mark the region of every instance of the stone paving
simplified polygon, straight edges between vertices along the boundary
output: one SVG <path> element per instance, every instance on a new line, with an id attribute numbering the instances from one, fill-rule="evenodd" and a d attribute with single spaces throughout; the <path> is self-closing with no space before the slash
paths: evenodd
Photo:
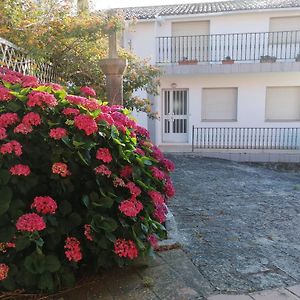
<path id="1" fill-rule="evenodd" d="M 183 249 L 202 275 L 209 283 L 212 289 L 211 294 L 226 293 L 236 294 L 249 293 L 262 290 L 295 285 L 300 282 L 300 173 L 274 170 L 260 166 L 252 166 L 223 160 L 204 158 L 198 156 L 169 154 L 168 157 L 174 161 L 177 167 L 173 177 L 177 192 L 176 197 L 168 204 L 177 222 L 179 234 L 182 238 Z M 246 298 L 210 298 L 213 299 L 250 299 Z"/>

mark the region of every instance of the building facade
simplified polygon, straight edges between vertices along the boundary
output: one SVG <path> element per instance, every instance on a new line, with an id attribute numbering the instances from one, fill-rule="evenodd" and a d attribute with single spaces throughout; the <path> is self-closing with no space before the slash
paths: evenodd
<path id="1" fill-rule="evenodd" d="M 123 42 L 125 46 L 141 57 L 148 58 L 161 69 L 162 73 L 159 95 L 151 98 L 153 102 L 153 109 L 159 113 L 159 120 L 149 120 L 143 115 L 138 116 L 141 123 L 148 128 L 154 141 L 158 145 L 188 146 L 193 144 L 193 148 L 208 149 L 273 149 L 298 150 L 300 145 L 300 0 L 240 1 L 232 1 L 173 5 L 124 9 L 128 17 L 136 17 L 138 21 L 134 28 L 127 28 L 124 33 Z"/>

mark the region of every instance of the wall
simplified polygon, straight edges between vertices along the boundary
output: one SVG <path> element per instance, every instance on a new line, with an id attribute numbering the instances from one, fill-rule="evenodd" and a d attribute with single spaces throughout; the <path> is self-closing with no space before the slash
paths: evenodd
<path id="1" fill-rule="evenodd" d="M 187 76 L 183 77 L 175 76 L 162 77 L 161 82 L 161 88 L 171 88 L 171 83 L 176 83 L 178 88 L 189 88 L 189 130 L 190 134 L 189 139 L 189 143 L 191 143 L 191 129 L 192 125 L 200 127 L 289 127 L 300 127 L 300 122 L 265 122 L 265 99 L 267 86 L 300 86 L 300 73 L 261 73 L 257 74 L 231 74 L 217 75 Z M 237 122 L 201 122 L 201 106 L 202 88 L 212 88 L 215 87 L 238 87 L 238 95 Z M 162 144 L 162 131 L 161 120 L 156 121 L 155 144 Z M 159 96 L 155 98 L 157 108 L 160 115 L 162 107 L 162 102 Z"/>

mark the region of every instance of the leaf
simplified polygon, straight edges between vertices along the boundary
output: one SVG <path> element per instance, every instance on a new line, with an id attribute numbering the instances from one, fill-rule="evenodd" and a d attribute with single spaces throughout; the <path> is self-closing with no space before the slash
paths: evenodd
<path id="1" fill-rule="evenodd" d="M 4 214 L 8 209 L 13 195 L 12 191 L 9 187 L 5 186 L 0 189 L 0 196 L 1 194 L 0 203 L 0 215 Z"/>
<path id="2" fill-rule="evenodd" d="M 47 272 L 47 273 L 42 274 L 39 279 L 38 285 L 39 289 L 50 292 L 54 290 L 54 283 L 53 278 L 51 273 Z"/>
<path id="3" fill-rule="evenodd" d="M 59 210 L 62 215 L 65 216 L 69 214 L 69 212 L 70 214 L 72 210 L 72 206 L 70 202 L 66 200 L 65 200 L 61 202 L 59 206 Z"/>
<path id="4" fill-rule="evenodd" d="M 73 212 L 72 214 L 68 216 L 68 221 L 71 223 L 72 227 L 76 227 L 80 225 L 82 221 L 82 220 L 81 216 L 77 213 Z"/>
<path id="5" fill-rule="evenodd" d="M 22 107 L 19 103 L 11 101 L 11 103 L 10 101 L 7 105 L 7 110 L 12 111 L 10 112 L 15 112 L 19 111 Z"/>
<path id="6" fill-rule="evenodd" d="M 3 242 L 7 242 L 11 241 L 14 235 L 16 230 L 15 227 L 16 226 L 8 225 L 0 229 L 0 241 Z M 2 216 L 1 219 L 3 218 Z"/>
<path id="7" fill-rule="evenodd" d="M 89 206 L 89 199 L 88 195 L 83 195 L 81 199 L 81 200 L 88 209 Z"/>
<path id="8" fill-rule="evenodd" d="M 87 160 L 85 159 L 80 151 L 77 152 L 77 153 L 80 158 L 85 165 L 89 166 L 89 164 Z"/>
<path id="9" fill-rule="evenodd" d="M 45 257 L 44 255 L 40 255 L 34 252 L 29 256 L 26 257 L 24 263 L 26 270 L 33 274 L 41 274 L 45 272 L 46 268 L 46 262 Z"/>
<path id="10" fill-rule="evenodd" d="M 9 171 L 4 169 L 1 169 L 0 172 L 0 185 L 7 185 L 7 183 L 8 183 L 11 176 Z"/>
<path id="11" fill-rule="evenodd" d="M 111 232 L 115 231 L 118 227 L 118 225 L 116 221 L 114 219 L 107 217 L 101 216 L 103 215 L 95 214 L 93 218 L 91 223 L 91 227 L 97 232 L 99 232 L 102 230 L 106 231 L 107 232 Z"/>
<path id="12" fill-rule="evenodd" d="M 60 269 L 61 265 L 58 258 L 56 256 L 52 255 L 47 255 L 45 259 L 45 269 L 50 272 L 56 272 Z"/>

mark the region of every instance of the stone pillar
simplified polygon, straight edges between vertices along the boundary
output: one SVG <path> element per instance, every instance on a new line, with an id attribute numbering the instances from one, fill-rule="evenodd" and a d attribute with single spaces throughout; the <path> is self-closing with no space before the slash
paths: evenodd
<path id="1" fill-rule="evenodd" d="M 110 105 L 123 105 L 123 74 L 127 66 L 127 60 L 119 58 L 108 58 L 100 61 L 100 66 L 102 70 L 106 77 L 106 88 L 107 98 Z"/>
<path id="2" fill-rule="evenodd" d="M 115 104 L 119 105 L 123 105 L 123 75 L 125 70 L 127 66 L 127 60 L 119 58 L 117 54 L 117 43 L 116 32 L 112 32 L 109 36 L 109 58 L 103 59 L 100 62 L 100 66 L 103 72 L 106 77 L 106 88 L 107 98 L 110 105 L 114 105 Z"/>

